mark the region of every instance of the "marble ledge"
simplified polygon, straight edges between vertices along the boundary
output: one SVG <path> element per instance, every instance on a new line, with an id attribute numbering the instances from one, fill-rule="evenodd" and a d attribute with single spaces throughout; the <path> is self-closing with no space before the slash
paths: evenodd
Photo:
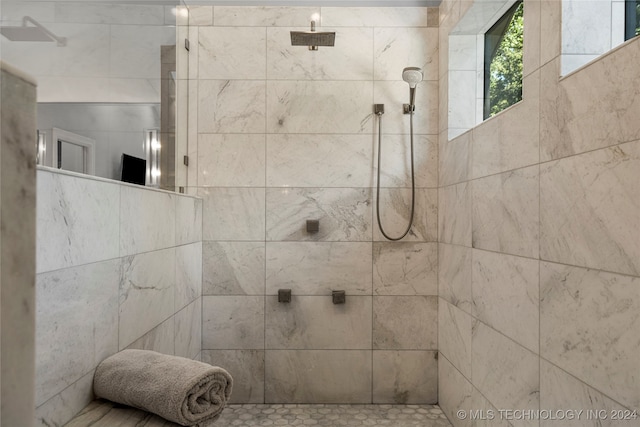
<path id="1" fill-rule="evenodd" d="M 64 175 L 77 178 L 90 180 L 119 185 L 134 188 L 157 192 L 181 197 L 185 197 L 200 200 L 200 197 L 194 196 L 188 194 L 178 193 L 172 191 L 129 183 L 93 175 L 89 175 L 45 166 L 37 165 L 37 170 L 52 173 Z"/>
<path id="2" fill-rule="evenodd" d="M 37 86 L 37 80 L 33 77 L 27 73 L 21 70 L 6 62 L 0 60 L 0 70 L 7 72 L 11 74 L 32 85 Z"/>

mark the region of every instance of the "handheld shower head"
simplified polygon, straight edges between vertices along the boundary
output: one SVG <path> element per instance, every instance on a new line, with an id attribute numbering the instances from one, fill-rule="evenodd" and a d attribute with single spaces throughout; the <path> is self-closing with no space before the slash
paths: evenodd
<path id="1" fill-rule="evenodd" d="M 415 88 L 417 84 L 423 80 L 423 73 L 421 68 L 415 67 L 406 67 L 403 71 L 402 76 L 403 80 L 409 84 L 411 88 Z"/>
<path id="2" fill-rule="evenodd" d="M 415 89 L 418 83 L 423 80 L 423 73 L 421 68 L 417 67 L 406 67 L 403 71 L 402 76 L 404 81 L 408 83 L 410 88 L 410 101 L 409 105 L 412 112 L 415 105 Z"/>

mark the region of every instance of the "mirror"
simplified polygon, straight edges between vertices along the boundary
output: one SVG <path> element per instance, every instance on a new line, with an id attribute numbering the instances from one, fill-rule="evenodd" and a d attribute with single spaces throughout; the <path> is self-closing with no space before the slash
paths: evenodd
<path id="1" fill-rule="evenodd" d="M 185 3 L 169 5 L 163 0 L 136 3 L 2 0 L 0 38 L 2 60 L 33 76 L 38 83 L 38 164 L 113 179 L 120 181 L 123 155 L 144 159 L 147 165 L 147 185 L 175 190 L 176 50 L 176 20 Z"/>

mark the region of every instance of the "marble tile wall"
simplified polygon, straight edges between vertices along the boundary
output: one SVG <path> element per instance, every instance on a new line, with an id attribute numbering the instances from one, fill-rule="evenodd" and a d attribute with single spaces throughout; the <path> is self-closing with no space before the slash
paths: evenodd
<path id="1" fill-rule="evenodd" d="M 34 387 L 35 311 L 36 299 L 35 291 L 36 187 L 35 158 L 36 84 L 30 76 L 0 61 L 0 174 L 0 293 L 2 297 L 0 301 L 0 424 L 5 426 L 16 425 L 28 427 L 33 426 L 34 402 Z"/>
<path id="2" fill-rule="evenodd" d="M 619 45 L 625 41 L 625 2 L 621 0 L 589 0 L 588 2 L 575 0 L 564 0 L 562 4 L 562 59 L 562 75 L 566 75 L 579 68 Z"/>
<path id="3" fill-rule="evenodd" d="M 267 7 L 200 6 L 191 8 L 189 66 L 191 95 L 189 136 L 194 145 L 188 191 L 203 197 L 203 358 L 237 372 L 233 401 L 252 403 L 435 403 L 437 396 L 437 360 L 438 112 L 438 12 L 435 8 Z M 381 216 L 388 231 L 396 235 L 406 227 L 410 206 L 409 117 L 402 114 L 402 104 L 408 102 L 408 85 L 402 81 L 402 69 L 408 66 L 422 66 L 426 80 L 418 85 L 415 124 L 416 218 L 410 234 L 400 243 L 385 241 L 375 221 L 376 149 L 377 124 L 372 104 L 386 103 L 383 127 Z M 313 51 L 290 44 L 289 30 L 307 30 L 314 13 L 319 17 L 319 30 L 336 31 L 336 45 Z M 277 303 L 277 289 L 292 289 L 292 303 Z M 331 290 L 346 290 L 346 305 L 333 305 Z M 320 219 L 319 232 L 307 233 L 305 225 L 307 219 Z"/>
<path id="4" fill-rule="evenodd" d="M 439 241 L 438 255 L 439 317 L 439 403 L 454 426 L 567 426 L 636 425 L 638 418 L 621 421 L 587 418 L 586 411 L 640 411 L 639 341 L 629 335 L 638 329 L 640 216 L 640 143 L 637 88 L 626 83 L 640 79 L 638 64 L 640 40 L 632 40 L 571 75 L 561 78 L 560 40 L 570 42 L 562 31 L 560 1 L 525 2 L 525 76 L 523 101 L 452 140 L 440 138 Z M 469 1 L 445 0 L 441 6 L 440 43 L 462 17 Z M 582 417 L 569 420 L 510 417 L 498 409 L 563 411 L 584 410 Z M 462 419 L 456 411 L 494 410 L 495 420 Z M 440 75 L 441 88 L 449 85 L 445 66 Z M 580 7 L 597 7 L 597 2 L 580 2 Z M 441 49 L 440 63 L 447 61 L 447 50 Z M 447 123 L 441 121 L 441 135 L 447 135 Z M 441 119 L 447 111 L 441 102 Z"/>
<path id="5" fill-rule="evenodd" d="M 36 311 L 36 426 L 63 425 L 85 406 L 92 398 L 92 378 L 94 369 L 103 359 L 125 348 L 147 349 L 192 358 L 200 355 L 202 320 L 202 201 L 192 197 L 138 187 L 103 179 L 42 168 L 38 170 Z"/>

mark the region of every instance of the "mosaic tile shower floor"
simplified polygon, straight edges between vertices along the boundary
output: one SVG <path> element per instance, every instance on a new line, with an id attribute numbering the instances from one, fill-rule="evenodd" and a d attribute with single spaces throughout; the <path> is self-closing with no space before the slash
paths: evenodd
<path id="1" fill-rule="evenodd" d="M 234 427 L 259 426 L 343 426 L 351 427 L 364 426 L 379 426 L 402 427 L 416 426 L 425 427 L 452 427 L 439 407 L 435 405 L 317 405 L 289 404 L 285 405 L 277 404 L 269 405 L 245 404 L 243 405 L 229 405 L 224 411 L 221 417 L 214 425 Z"/>
<path id="2" fill-rule="evenodd" d="M 428 427 L 452 427 L 438 405 L 343 405 L 301 404 L 237 404 L 227 406 L 219 419 L 202 427 L 297 426 L 326 426 L 335 427 L 344 426 L 349 427 L 372 426 L 409 427 L 413 426 Z M 181 427 L 155 415 L 133 408 L 98 399 L 90 403 L 85 409 L 65 426 L 69 427 Z"/>

